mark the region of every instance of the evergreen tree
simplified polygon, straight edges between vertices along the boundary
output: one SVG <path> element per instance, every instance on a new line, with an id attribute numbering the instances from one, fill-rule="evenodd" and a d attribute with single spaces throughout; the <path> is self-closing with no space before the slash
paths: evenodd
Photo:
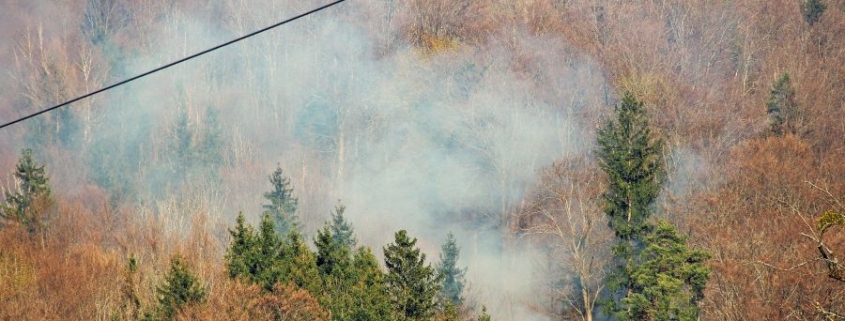
<path id="1" fill-rule="evenodd" d="M 307 246 L 298 230 L 292 229 L 288 234 L 287 241 L 282 243 L 281 255 L 277 266 L 280 274 L 274 274 L 276 281 L 285 284 L 293 284 L 310 292 L 315 296 L 320 295 L 321 285 L 321 280 L 314 253 Z"/>
<path id="2" fill-rule="evenodd" d="M 197 147 L 197 157 L 200 162 L 199 167 L 208 168 L 211 172 L 211 176 L 216 176 L 216 172 L 224 163 L 224 159 L 223 152 L 226 148 L 223 136 L 223 130 L 219 122 L 218 112 L 216 108 L 210 107 L 206 110 L 205 119 L 205 129 L 202 137 Z"/>
<path id="3" fill-rule="evenodd" d="M 271 291 L 274 287 L 276 282 L 282 278 L 282 257 L 283 246 L 281 240 L 275 231 L 272 218 L 268 215 L 263 216 L 258 233 L 254 232 L 252 226 L 245 225 L 243 214 L 238 215 L 236 229 L 228 231 L 233 238 L 225 257 L 230 278 L 242 278 L 252 283 L 259 284 L 267 291 Z"/>
<path id="4" fill-rule="evenodd" d="M 123 276 L 123 283 L 121 287 L 122 297 L 122 301 L 120 304 L 120 310 L 118 315 L 113 315 L 112 319 L 121 320 L 137 320 L 139 316 L 138 314 L 141 308 L 141 304 L 137 288 L 138 281 L 137 268 L 137 261 L 133 253 L 128 260 L 126 269 Z"/>
<path id="5" fill-rule="evenodd" d="M 804 0 L 801 9 L 804 19 L 811 27 L 820 20 L 827 7 L 821 0 Z"/>
<path id="6" fill-rule="evenodd" d="M 381 269 L 375 256 L 372 252 L 369 247 L 361 247 L 354 253 L 352 268 L 350 275 L 353 283 L 350 289 L 350 293 L 352 300 L 352 311 L 350 311 L 348 320 L 361 321 L 384 321 L 393 320 L 392 313 L 391 299 L 386 290 L 385 276 Z"/>
<path id="7" fill-rule="evenodd" d="M 795 92 L 792 87 L 790 78 L 788 73 L 783 73 L 775 82 L 772 87 L 769 98 L 766 104 L 768 121 L 771 131 L 776 135 L 781 136 L 788 133 L 796 134 L 800 116 L 800 112 L 797 104 L 795 100 Z"/>
<path id="8" fill-rule="evenodd" d="M 351 248 L 336 238 L 334 233 L 331 231 L 329 226 L 325 226 L 320 232 L 319 230 L 314 241 L 317 248 L 316 264 L 323 277 L 336 277 L 343 273 L 348 268 L 351 263 Z"/>
<path id="9" fill-rule="evenodd" d="M 273 188 L 270 192 L 264 193 L 264 198 L 271 202 L 263 205 L 266 214 L 268 214 L 274 219 L 277 233 L 280 235 L 287 235 L 288 231 L 296 228 L 297 222 L 297 218 L 295 214 L 297 208 L 298 200 L 293 197 L 293 190 L 290 186 L 290 182 L 288 178 L 284 176 L 281 167 L 277 165 L 277 168 L 269 178 Z"/>
<path id="10" fill-rule="evenodd" d="M 491 321 L 491 316 L 487 313 L 487 309 L 486 306 L 482 306 L 482 313 L 477 319 L 477 321 Z"/>
<path id="11" fill-rule="evenodd" d="M 457 263 L 460 252 L 453 234 L 451 232 L 447 235 L 447 239 L 441 248 L 440 261 L 436 268 L 437 274 L 441 276 L 442 282 L 440 295 L 442 300 L 453 307 L 458 307 L 463 305 L 463 291 L 465 283 L 464 277 L 466 272 L 466 268 L 458 268 Z"/>
<path id="12" fill-rule="evenodd" d="M 243 213 L 239 213 L 236 220 L 236 226 L 234 230 L 229 230 L 232 240 L 230 245 L 225 255 L 225 259 L 230 277 L 234 278 L 252 275 L 254 271 L 250 257 L 254 255 L 253 251 L 257 248 L 254 232 L 251 226 L 245 225 L 245 219 Z"/>
<path id="13" fill-rule="evenodd" d="M 686 245 L 686 238 L 678 233 L 675 227 L 662 220 L 644 241 L 646 246 L 640 256 L 642 263 L 633 268 L 631 272 L 632 294 L 621 300 L 626 309 L 618 313 L 619 320 L 697 320 L 699 309 L 696 303 L 703 298 L 703 291 L 709 276 L 710 269 L 703 263 L 711 256 L 705 251 L 689 249 Z"/>
<path id="14" fill-rule="evenodd" d="M 192 149 L 194 138 L 194 132 L 191 127 L 187 110 L 183 107 L 179 112 L 174 127 L 174 139 L 170 141 L 172 157 L 173 157 L 174 167 L 175 172 L 179 177 L 184 178 L 194 160 Z"/>
<path id="15" fill-rule="evenodd" d="M 262 218 L 255 244 L 256 246 L 251 259 L 253 282 L 262 285 L 266 291 L 272 291 L 276 283 L 282 279 L 283 268 L 280 266 L 284 263 L 284 246 L 282 240 L 276 232 L 273 219 L 269 215 L 265 214 Z"/>
<path id="16" fill-rule="evenodd" d="M 357 241 L 354 236 L 352 225 L 344 218 L 345 206 L 339 203 L 335 208 L 335 210 L 332 214 L 332 223 L 329 227 L 335 240 L 349 249 L 353 249 L 356 247 Z"/>
<path id="17" fill-rule="evenodd" d="M 384 248 L 385 262 L 388 272 L 386 278 L 387 290 L 392 300 L 395 309 L 400 320 L 421 320 L 428 319 L 434 315 L 436 305 L 435 297 L 440 290 L 440 283 L 441 279 L 430 265 L 425 264 L 425 254 L 420 253 L 419 249 L 415 247 L 417 240 L 409 238 L 405 230 L 401 230 L 395 234 L 395 243 L 391 244 Z"/>
<path id="18" fill-rule="evenodd" d="M 597 152 L 600 165 L 608 179 L 608 189 L 604 196 L 605 203 L 604 209 L 609 218 L 609 225 L 621 240 L 635 240 L 641 237 L 646 227 L 646 222 L 651 212 L 650 208 L 659 193 L 663 177 L 662 141 L 653 137 L 650 130 L 644 105 L 631 92 L 625 92 L 621 104 L 615 106 L 615 117 L 597 132 L 599 148 Z"/>
<path id="19" fill-rule="evenodd" d="M 156 288 L 159 306 L 156 312 L 155 319 L 171 320 L 180 308 L 186 305 L 200 303 L 205 300 L 205 291 L 191 271 L 186 260 L 180 256 L 176 255 L 171 260 L 169 273 L 165 277 L 165 284 Z"/>
<path id="20" fill-rule="evenodd" d="M 315 244 L 317 248 L 317 267 L 323 282 L 323 296 L 322 304 L 330 309 L 334 320 L 389 320 L 391 312 L 390 301 L 386 294 L 384 285 L 383 276 L 376 259 L 369 248 L 364 247 L 360 248 L 352 255 L 353 247 L 356 243 L 351 225 L 343 217 L 344 207 L 340 205 L 335 208 L 331 223 L 327 222 L 325 227 L 315 236 Z"/>
<path id="21" fill-rule="evenodd" d="M 24 149 L 14 171 L 14 176 L 18 184 L 17 192 L 5 192 L 6 203 L 0 206 L 0 218 L 17 222 L 24 224 L 30 233 L 33 233 L 43 226 L 42 216 L 47 207 L 50 205 L 50 196 L 51 192 L 47 176 L 43 165 L 39 165 L 33 158 L 31 149 Z"/>
<path id="22" fill-rule="evenodd" d="M 638 101 L 632 94 L 626 93 L 621 104 L 616 106 L 616 119 L 609 122 L 598 134 L 600 164 L 608 179 L 608 191 L 604 194 L 606 214 L 610 217 L 610 226 L 615 231 L 618 241 L 613 250 L 617 262 L 607 284 L 610 294 L 605 308 L 622 320 L 695 320 L 698 316 L 697 302 L 700 298 L 709 272 L 702 262 L 708 258 L 707 252 L 688 250 L 685 238 L 678 235 L 674 227 L 664 222 L 654 226 L 647 221 L 652 211 L 652 204 L 658 195 L 663 176 L 662 143 L 651 135 L 642 102 Z"/>

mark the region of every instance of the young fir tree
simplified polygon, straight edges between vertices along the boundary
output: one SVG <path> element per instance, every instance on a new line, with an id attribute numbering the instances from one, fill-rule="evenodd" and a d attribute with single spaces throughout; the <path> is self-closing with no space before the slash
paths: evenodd
<path id="1" fill-rule="evenodd" d="M 230 278 L 241 278 L 253 283 L 261 285 L 264 290 L 271 291 L 280 277 L 280 257 L 282 249 L 282 243 L 275 231 L 272 219 L 268 214 L 264 216 L 257 233 L 253 230 L 253 226 L 245 225 L 243 213 L 239 213 L 235 230 L 229 230 L 232 240 L 225 257 Z"/>
<path id="2" fill-rule="evenodd" d="M 338 241 L 335 237 L 327 224 L 322 230 L 318 231 L 314 241 L 317 249 L 316 258 L 316 265 L 322 281 L 323 296 L 321 298 L 321 304 L 330 310 L 335 320 L 346 320 L 353 308 L 352 299 L 350 288 L 352 283 L 351 266 L 352 264 L 351 249 Z"/>
<path id="3" fill-rule="evenodd" d="M 154 316 L 148 315 L 146 319 L 171 320 L 182 307 L 187 305 L 200 303 L 204 301 L 206 294 L 197 277 L 192 273 L 186 260 L 178 255 L 171 258 L 170 269 L 165 278 L 164 284 L 156 288 L 156 291 L 159 305 Z"/>
<path id="4" fill-rule="evenodd" d="M 806 22 L 811 26 L 820 20 L 827 7 L 821 0 L 805 0 L 801 7 L 802 14 Z"/>
<path id="5" fill-rule="evenodd" d="M 251 277 L 255 271 L 253 264 L 256 246 L 256 237 L 254 232 L 252 226 L 246 225 L 243 213 L 239 213 L 236 220 L 236 226 L 234 230 L 228 230 L 232 239 L 230 246 L 227 250 L 224 258 L 226 263 L 230 278 L 246 277 L 251 279 Z"/>
<path id="6" fill-rule="evenodd" d="M 343 215 L 346 209 L 344 205 L 339 204 L 335 208 L 335 210 L 332 214 L 332 222 L 329 227 L 335 240 L 351 250 L 355 248 L 357 244 L 357 241 L 354 236 L 352 226 Z"/>
<path id="7" fill-rule="evenodd" d="M 287 235 L 287 241 L 282 243 L 281 255 L 278 264 L 278 269 L 279 273 L 276 282 L 280 282 L 284 284 L 293 284 L 308 291 L 316 297 L 320 294 L 321 288 L 321 280 L 314 253 L 309 249 L 302 236 L 297 229 L 291 229 Z"/>
<path id="8" fill-rule="evenodd" d="M 296 228 L 297 222 L 296 212 L 298 201 L 293 195 L 293 189 L 288 178 L 284 176 L 281 167 L 277 165 L 277 169 L 268 177 L 273 187 L 271 191 L 264 193 L 264 198 L 271 202 L 263 205 L 264 211 L 274 219 L 277 233 L 283 236 L 287 235 L 288 231 Z"/>
<path id="9" fill-rule="evenodd" d="M 343 218 L 344 206 L 338 205 L 332 215 L 332 221 L 325 226 L 315 237 L 315 244 L 317 248 L 317 267 L 323 282 L 323 294 L 321 303 L 331 311 L 334 320 L 389 320 L 391 311 L 389 299 L 386 294 L 384 285 L 383 276 L 376 259 L 369 249 L 364 247 L 360 248 L 353 254 L 354 246 L 356 242 L 352 226 Z"/>
<path id="10" fill-rule="evenodd" d="M 641 264 L 634 267 L 631 272 L 632 294 L 621 300 L 626 309 L 619 311 L 617 316 L 622 320 L 680 320 L 693 321 L 698 319 L 699 308 L 696 303 L 703 298 L 703 291 L 709 276 L 709 269 L 704 262 L 711 256 L 705 251 L 689 249 L 686 245 L 686 238 L 678 233 L 675 227 L 664 221 L 660 221 L 655 228 L 644 240 L 645 247 L 640 255 Z"/>
<path id="11" fill-rule="evenodd" d="M 441 276 L 442 280 L 440 295 L 442 301 L 446 304 L 451 304 L 452 308 L 461 307 L 463 304 L 463 291 L 465 283 L 465 274 L 467 269 L 457 267 L 460 250 L 456 243 L 454 236 L 451 232 L 447 236 L 447 241 L 441 246 L 440 261 L 436 267 L 437 274 Z"/>
<path id="12" fill-rule="evenodd" d="M 386 285 L 385 276 L 380 267 L 378 261 L 369 247 L 360 247 L 354 254 L 350 276 L 352 280 L 352 284 L 350 291 L 353 309 L 349 314 L 348 320 L 361 321 L 386 321 L 393 320 L 392 313 L 391 299 L 386 290 Z"/>
<path id="13" fill-rule="evenodd" d="M 51 192 L 47 176 L 43 165 L 39 165 L 33 158 L 31 149 L 24 149 L 14 171 L 14 176 L 18 184 L 18 191 L 5 193 L 6 203 L 0 206 L 0 218 L 13 221 L 18 222 L 26 226 L 29 232 L 33 233 L 43 226 L 42 216 L 47 207 L 50 205 L 50 196 Z"/>
<path id="14" fill-rule="evenodd" d="M 391 298 L 399 320 L 427 320 L 434 315 L 436 305 L 435 296 L 439 293 L 441 279 L 430 265 L 425 263 L 425 254 L 420 253 L 419 249 L 415 247 L 417 239 L 408 237 L 406 230 L 401 230 L 395 234 L 395 243 L 391 244 L 384 248 L 385 264 L 388 270 L 386 280 L 387 291 Z"/>
<path id="15" fill-rule="evenodd" d="M 800 116 L 800 112 L 797 104 L 795 100 L 795 92 L 792 87 L 790 78 L 788 73 L 783 73 L 774 83 L 770 92 L 769 98 L 766 104 L 768 121 L 771 130 L 775 135 L 782 136 L 788 133 L 796 134 Z"/>

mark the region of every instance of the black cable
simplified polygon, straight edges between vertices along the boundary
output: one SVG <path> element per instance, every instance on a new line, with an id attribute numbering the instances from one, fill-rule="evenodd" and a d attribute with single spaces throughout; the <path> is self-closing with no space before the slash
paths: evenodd
<path id="1" fill-rule="evenodd" d="M 0 125 L 0 129 L 13 125 L 17 123 L 42 114 L 59 108 L 89 97 L 104 91 L 123 85 L 130 82 L 173 66 L 200 56 L 264 32 L 325 9 L 346 1 L 347 0 L 337 0 L 337 1 L 327 4 L 296 16 L 240 37 L 216 46 L 167 64 L 146 72 L 97 90 L 62 103 L 15 120 L 4 124 Z"/>

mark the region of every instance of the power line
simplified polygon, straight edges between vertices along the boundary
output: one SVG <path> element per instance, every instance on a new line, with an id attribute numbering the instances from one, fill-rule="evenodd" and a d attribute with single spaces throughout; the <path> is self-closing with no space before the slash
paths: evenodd
<path id="1" fill-rule="evenodd" d="M 251 37 L 312 14 L 346 1 L 347 0 L 338 0 L 333 2 L 311 10 L 293 17 L 248 34 L 194 54 L 175 61 L 143 73 L 119 82 L 72 99 L 29 115 L 25 116 L 4 124 L 0 125 L 0 129 L 7 127 L 31 118 L 48 112 L 92 96 L 105 91 L 122 85 L 168 68 L 203 55 Z"/>

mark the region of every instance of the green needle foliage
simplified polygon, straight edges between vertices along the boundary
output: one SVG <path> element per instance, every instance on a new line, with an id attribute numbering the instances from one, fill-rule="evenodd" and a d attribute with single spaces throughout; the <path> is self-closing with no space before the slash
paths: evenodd
<path id="1" fill-rule="evenodd" d="M 664 176 L 663 161 L 661 154 L 662 142 L 651 134 L 643 103 L 635 98 L 631 93 L 625 93 L 621 104 L 615 107 L 616 118 L 608 122 L 598 133 L 599 148 L 598 153 L 601 167 L 607 175 L 608 189 L 604 196 L 606 213 L 610 219 L 610 227 L 615 231 L 617 242 L 613 249 L 615 261 L 607 286 L 611 296 L 605 302 L 606 311 L 620 320 L 697 320 L 699 311 L 697 305 L 709 275 L 709 268 L 703 264 L 710 257 L 706 252 L 687 249 L 685 238 L 678 233 L 674 226 L 662 221 L 655 226 L 648 220 L 652 213 L 652 206 L 659 193 Z"/>
<path id="2" fill-rule="evenodd" d="M 411 239 L 405 230 L 400 230 L 395 235 L 395 242 L 384 248 L 385 262 L 388 272 L 386 278 L 387 290 L 391 298 L 399 320 L 427 320 L 434 315 L 436 306 L 435 297 L 440 292 L 440 278 L 429 264 L 425 264 L 425 254 L 420 253 L 419 249 L 415 247 L 417 240 L 416 238 Z"/>
<path id="3" fill-rule="evenodd" d="M 205 299 L 206 294 L 197 277 L 192 273 L 186 260 L 180 256 L 176 255 L 171 259 L 170 268 L 163 285 L 156 288 L 157 295 L 159 304 L 156 313 L 156 317 L 147 316 L 147 319 L 170 320 L 174 317 L 181 307 L 191 304 L 202 303 Z"/>
<path id="4" fill-rule="evenodd" d="M 662 141 L 651 134 L 643 102 L 634 97 L 632 93 L 626 91 L 620 104 L 615 106 L 616 118 L 611 120 L 597 132 L 599 148 L 597 152 L 600 165 L 606 174 L 609 182 L 608 189 L 604 196 L 606 214 L 610 217 L 609 225 L 615 232 L 616 236 L 623 240 L 639 239 L 646 227 L 646 222 L 651 213 L 651 206 L 658 195 L 664 176 L 663 160 L 661 152 L 663 147 Z"/>
<path id="5" fill-rule="evenodd" d="M 0 218 L 20 223 L 24 225 L 31 234 L 43 227 L 43 216 L 46 209 L 51 203 L 50 198 L 51 190 L 49 184 L 49 180 L 45 173 L 44 166 L 37 163 L 33 158 L 31 149 L 24 149 L 14 171 L 14 177 L 18 183 L 18 187 L 17 191 L 11 192 L 5 192 L 6 203 L 0 206 Z"/>
<path id="6" fill-rule="evenodd" d="M 282 236 L 287 235 L 288 231 L 297 227 L 297 219 L 296 212 L 298 201 L 293 195 L 293 189 L 288 178 L 284 176 L 281 167 L 277 165 L 277 169 L 269 176 L 269 180 L 273 187 L 271 191 L 264 193 L 264 197 L 271 203 L 263 205 L 264 211 L 273 218 L 277 233 Z"/>
<path id="7" fill-rule="evenodd" d="M 654 231 L 645 238 L 646 247 L 639 256 L 642 262 L 631 270 L 632 294 L 621 301 L 626 308 L 618 315 L 620 320 L 697 320 L 699 309 L 696 303 L 703 298 L 703 291 L 711 270 L 703 263 L 711 257 L 707 252 L 700 250 L 692 250 L 687 247 L 685 237 L 679 234 L 675 227 L 664 221 L 659 221 Z"/>
<path id="8" fill-rule="evenodd" d="M 806 22 L 811 26 L 820 20 L 827 7 L 821 0 L 805 0 L 801 8 L 802 14 Z"/>
<path id="9" fill-rule="evenodd" d="M 328 308 L 332 313 L 334 320 L 391 320 L 391 311 L 390 301 L 385 289 L 384 280 L 384 275 L 380 269 L 377 260 L 368 247 L 362 247 L 355 251 L 352 246 L 356 243 L 352 227 L 343 216 L 344 206 L 338 205 L 332 215 L 332 222 L 326 224 L 322 230 L 318 232 L 315 241 L 317 252 L 316 264 L 323 282 L 323 288 L 322 304 Z"/>
<path id="10" fill-rule="evenodd" d="M 788 73 L 783 73 L 774 83 L 770 92 L 769 98 L 766 104 L 768 121 L 772 133 L 781 137 L 787 133 L 796 134 L 801 116 L 795 97 L 795 91 L 792 87 L 790 77 Z"/>
<path id="11" fill-rule="evenodd" d="M 442 280 L 442 287 L 440 295 L 443 301 L 447 301 L 453 308 L 462 306 L 464 300 L 463 295 L 463 291 L 465 283 L 465 278 L 466 268 L 459 268 L 457 264 L 460 252 L 453 234 L 451 232 L 447 235 L 447 239 L 441 248 L 440 261 L 436 268 L 437 274 L 441 276 Z"/>

